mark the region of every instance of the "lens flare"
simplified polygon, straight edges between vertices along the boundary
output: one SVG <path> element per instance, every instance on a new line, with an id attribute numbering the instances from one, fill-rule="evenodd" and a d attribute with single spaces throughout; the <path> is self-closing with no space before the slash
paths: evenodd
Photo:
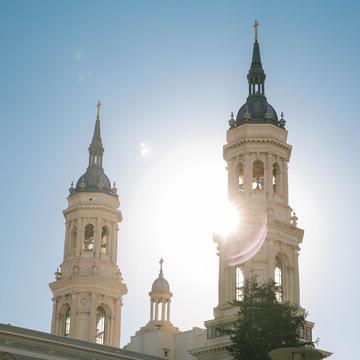
<path id="1" fill-rule="evenodd" d="M 145 142 L 141 142 L 143 143 L 140 143 L 140 153 L 143 158 L 148 158 L 150 156 L 151 152 L 151 148 L 149 144 Z"/>
<path id="2" fill-rule="evenodd" d="M 214 219 L 214 223 L 215 221 L 214 227 L 215 233 L 220 235 L 222 237 L 226 237 L 233 233 L 235 233 L 239 226 L 240 220 L 240 213 L 238 208 L 234 204 L 226 202 L 220 206 L 217 207 L 217 213 Z"/>
<path id="3" fill-rule="evenodd" d="M 232 234 L 231 238 L 227 239 L 232 245 L 228 260 L 230 266 L 240 265 L 251 259 L 261 248 L 266 238 L 268 228 L 267 223 L 267 215 L 265 211 L 257 209 L 256 211 L 249 211 L 247 215 L 242 217 L 241 228 L 237 233 Z"/>

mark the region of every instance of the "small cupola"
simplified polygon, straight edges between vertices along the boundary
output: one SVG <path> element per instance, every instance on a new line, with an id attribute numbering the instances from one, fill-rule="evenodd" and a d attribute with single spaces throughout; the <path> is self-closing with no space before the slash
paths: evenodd
<path id="1" fill-rule="evenodd" d="M 164 277 L 163 270 L 163 266 L 164 260 L 161 258 L 159 262 L 160 264 L 160 269 L 159 274 L 157 278 L 153 283 L 149 294 L 150 298 L 150 319 L 146 327 L 146 328 L 161 327 L 165 326 L 169 331 L 174 332 L 178 332 L 177 328 L 173 327 L 170 321 L 170 307 L 172 295 L 168 281 Z"/>

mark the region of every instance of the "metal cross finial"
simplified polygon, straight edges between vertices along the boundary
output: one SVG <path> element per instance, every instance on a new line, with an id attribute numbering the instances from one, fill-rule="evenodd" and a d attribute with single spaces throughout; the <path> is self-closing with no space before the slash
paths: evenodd
<path id="1" fill-rule="evenodd" d="M 256 19 L 253 26 L 255 30 L 255 40 L 257 43 L 258 39 L 258 28 L 259 24 L 257 20 Z"/>
<path id="2" fill-rule="evenodd" d="M 164 260 L 161 258 L 159 262 L 160 264 L 160 275 L 163 275 L 163 269 L 162 268 Z"/>
<path id="3" fill-rule="evenodd" d="M 97 108 L 97 119 L 101 118 L 100 117 L 100 111 L 101 103 L 102 102 L 98 101 L 96 106 Z"/>

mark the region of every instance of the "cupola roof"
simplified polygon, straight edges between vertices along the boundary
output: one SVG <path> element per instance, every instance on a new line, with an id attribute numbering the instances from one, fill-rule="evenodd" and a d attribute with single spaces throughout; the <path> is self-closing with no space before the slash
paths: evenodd
<path id="1" fill-rule="evenodd" d="M 164 278 L 163 274 L 163 270 L 162 268 L 164 260 L 162 259 L 161 258 L 159 262 L 160 264 L 160 270 L 158 278 L 153 282 L 151 292 L 153 294 L 171 294 L 170 289 L 170 287 L 168 281 Z"/>
<path id="2" fill-rule="evenodd" d="M 71 186 L 69 190 L 71 195 L 81 192 L 99 192 L 106 193 L 110 195 L 117 196 L 116 186 L 112 187 L 108 177 L 105 173 L 102 165 L 104 149 L 101 138 L 100 119 L 100 108 L 101 104 L 98 100 L 97 107 L 97 113 L 94 131 L 91 143 L 88 149 L 89 153 L 89 164 L 86 171 L 78 180 L 75 187 Z"/>
<path id="3" fill-rule="evenodd" d="M 267 123 L 279 126 L 277 114 L 275 110 L 267 101 L 265 94 L 265 83 L 266 75 L 263 68 L 261 60 L 260 49 L 258 38 L 258 28 L 259 24 L 256 20 L 254 24 L 255 34 L 255 38 L 253 46 L 252 61 L 247 77 L 249 86 L 249 94 L 244 105 L 241 106 L 236 117 L 236 124 L 229 127 L 233 128 L 246 123 Z"/>

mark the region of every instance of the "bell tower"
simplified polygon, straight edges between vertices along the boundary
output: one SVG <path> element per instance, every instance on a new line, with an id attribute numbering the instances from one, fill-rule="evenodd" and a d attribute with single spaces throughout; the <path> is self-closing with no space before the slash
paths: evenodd
<path id="1" fill-rule="evenodd" d="M 273 280 L 279 287 L 277 294 L 278 301 L 288 301 L 298 305 L 300 301 L 298 257 L 304 231 L 297 227 L 297 218 L 288 202 L 288 166 L 292 148 L 287 141 L 286 123 L 283 114 L 279 118 L 275 110 L 269 103 L 265 95 L 265 82 L 266 76 L 261 61 L 257 22 L 254 23 L 255 35 L 250 69 L 247 75 L 248 85 L 248 97 L 238 112 L 236 118 L 231 113 L 226 138 L 226 143 L 223 148 L 223 157 L 227 164 L 228 180 L 228 199 L 238 212 L 238 227 L 226 236 L 214 235 L 214 240 L 217 244 L 219 264 L 218 304 L 214 309 L 214 319 L 204 322 L 207 329 L 207 341 L 202 348 L 190 352 L 199 359 L 208 359 L 211 353 L 215 359 L 231 359 L 225 347 L 230 344 L 230 339 L 225 336 L 222 330 L 230 326 L 238 318 L 238 307 L 232 305 L 234 300 L 241 300 L 244 281 L 256 275 L 258 282 Z M 313 323 L 307 323 L 303 338 L 310 340 Z"/>
<path id="2" fill-rule="evenodd" d="M 64 210 L 65 224 L 65 236 L 63 260 L 55 275 L 55 281 L 49 284 L 53 295 L 53 308 L 51 333 L 55 334 L 118 347 L 120 343 L 120 333 L 122 298 L 127 292 L 127 286 L 123 283 L 121 273 L 117 265 L 118 233 L 118 224 L 122 219 L 122 212 L 118 209 L 120 205 L 115 182 L 113 187 L 103 169 L 103 155 L 104 151 L 100 131 L 100 102 L 98 102 L 94 133 L 89 149 L 89 162 L 87 170 L 79 179 L 75 187 L 71 185 L 68 198 L 68 207 Z"/>
<path id="3" fill-rule="evenodd" d="M 240 109 L 235 120 L 232 113 L 229 123 L 230 128 L 227 132 L 227 142 L 223 150 L 224 159 L 227 163 L 228 175 L 228 197 L 230 202 L 235 205 L 239 213 L 239 224 L 237 230 L 225 238 L 215 237 L 219 251 L 219 304 L 215 311 L 215 317 L 225 318 L 234 312 L 228 304 L 234 300 L 241 298 L 241 288 L 244 281 L 255 275 L 259 281 L 274 280 L 280 287 L 278 295 L 279 301 L 289 301 L 299 305 L 299 272 L 298 265 L 299 245 L 302 241 L 304 231 L 297 227 L 297 218 L 288 202 L 288 168 L 292 147 L 287 142 L 286 123 L 282 113 L 279 119 L 275 109 L 269 104 L 265 95 L 265 73 L 262 65 L 257 31 L 258 23 L 255 21 L 255 40 L 253 46 L 252 62 L 247 76 L 249 92 L 246 102 Z"/>

